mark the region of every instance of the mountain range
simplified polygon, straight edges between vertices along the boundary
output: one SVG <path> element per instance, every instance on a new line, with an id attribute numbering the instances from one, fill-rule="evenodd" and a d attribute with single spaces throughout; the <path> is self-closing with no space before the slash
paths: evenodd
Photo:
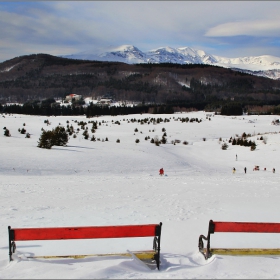
<path id="1" fill-rule="evenodd" d="M 167 63 L 190 64 L 205 64 L 223 67 L 259 76 L 267 77 L 273 79 L 280 79 L 280 58 L 270 55 L 254 56 L 231 58 L 224 57 L 210 54 L 202 50 L 198 50 L 188 47 L 175 48 L 169 47 L 163 47 L 144 52 L 132 45 L 120 45 L 122 46 L 104 48 L 103 50 L 98 52 L 91 50 L 73 54 L 61 56 L 65 58 L 86 60 L 101 61 L 121 62 L 129 64 L 150 63 Z"/>

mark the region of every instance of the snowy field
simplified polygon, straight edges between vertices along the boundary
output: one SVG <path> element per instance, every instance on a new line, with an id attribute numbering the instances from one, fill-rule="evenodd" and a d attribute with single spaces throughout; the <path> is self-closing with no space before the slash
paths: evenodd
<path id="1" fill-rule="evenodd" d="M 107 116 L 88 119 L 84 116 L 67 116 L 55 117 L 16 115 L 0 115 L 1 127 L 10 129 L 11 137 L 4 136 L 4 129 L 0 136 L 0 279 L 7 279 L 76 279 L 113 278 L 134 279 L 245 278 L 280 278 L 279 256 L 227 256 L 215 255 L 206 261 L 198 249 L 199 234 L 207 235 L 209 221 L 280 222 L 279 210 L 280 192 L 280 126 L 270 124 L 279 116 L 221 116 L 201 111 L 169 115 L 149 115 Z M 9 262 L 8 249 L 8 227 L 17 228 L 155 224 L 162 222 L 161 257 L 160 271 L 152 270 L 131 257 L 90 257 L 82 259 L 31 259 L 27 256 L 113 253 L 152 249 L 152 238 L 138 238 L 18 242 L 14 261 Z M 211 238 L 211 247 L 240 248 L 280 248 L 280 234 L 216 233 Z M 80 128 L 76 138 L 71 137 L 66 147 L 54 146 L 49 150 L 36 147 L 43 129 L 50 130 L 59 125 L 72 125 L 76 131 Z M 249 147 L 229 144 L 227 151 L 220 148 L 232 137 L 241 136 L 244 132 L 251 135 L 250 139 L 256 141 L 256 151 L 251 151 Z M 161 138 L 165 128 L 167 143 L 157 146 L 149 141 L 155 137 Z M 98 128 L 94 134 L 97 141 L 90 141 L 92 134 L 90 121 L 98 120 Z M 80 121 L 88 122 L 89 140 L 84 139 Z M 17 130 L 24 128 L 32 137 L 27 138 Z M 182 122 L 186 117 L 201 120 L 201 122 Z M 140 121 L 162 118 L 162 123 Z M 163 166 L 166 176 L 159 176 L 159 170 Z M 260 171 L 252 171 L 255 165 L 260 165 Z M 234 166 L 237 173 L 231 172 Z"/>

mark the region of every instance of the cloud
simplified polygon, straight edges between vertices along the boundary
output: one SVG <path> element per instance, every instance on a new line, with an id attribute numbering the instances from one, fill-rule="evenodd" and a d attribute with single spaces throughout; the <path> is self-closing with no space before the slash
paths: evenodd
<path id="1" fill-rule="evenodd" d="M 230 22 L 221 24 L 211 28 L 205 33 L 205 36 L 212 37 L 222 37 L 239 36 L 243 35 L 252 36 L 275 37 L 280 35 L 280 19 L 274 19 L 272 20 L 260 20 L 248 21 Z"/>
<path id="2" fill-rule="evenodd" d="M 100 39 L 99 33 L 94 31 L 99 29 L 97 25 L 93 23 L 89 25 L 84 20 L 76 21 L 72 21 L 65 17 L 58 17 L 54 14 L 46 13 L 41 10 L 32 10 L 37 15 L 33 17 L 24 15 L 17 15 L 7 12 L 0 12 L 0 23 L 1 27 L 0 32 L 0 37 L 11 44 L 14 44 L 18 42 L 23 43 L 28 43 L 35 46 L 44 44 L 49 45 L 56 44 L 61 46 L 70 44 L 75 45 Z"/>
<path id="3" fill-rule="evenodd" d="M 238 2 L 232 1 L 42 1 L 12 2 L 0 2 L 0 35 L 1 41 L 5 41 L 5 51 L 10 47 L 10 57 L 19 52 L 27 54 L 31 51 L 35 53 L 44 52 L 55 54 L 53 50 L 66 50 L 60 54 L 67 54 L 70 49 L 75 53 L 113 45 L 131 44 L 143 51 L 165 46 L 178 47 L 188 46 L 208 50 L 237 50 L 242 44 L 249 48 L 250 40 L 252 47 L 255 42 L 251 37 L 269 37 L 275 42 L 274 46 L 280 56 L 280 50 L 277 38 L 279 36 L 280 24 L 279 18 L 280 6 L 279 1 L 242 1 Z M 272 42 L 262 42 L 263 49 L 268 45 L 272 48 Z M 4 51 L 0 46 L 0 54 Z M 18 48 L 17 52 L 13 52 Z"/>

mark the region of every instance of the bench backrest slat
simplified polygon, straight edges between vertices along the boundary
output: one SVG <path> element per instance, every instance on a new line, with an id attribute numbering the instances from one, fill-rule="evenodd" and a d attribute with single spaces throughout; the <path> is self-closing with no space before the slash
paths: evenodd
<path id="1" fill-rule="evenodd" d="M 113 238 L 136 237 L 142 237 L 157 236 L 157 230 L 158 224 L 149 224 L 147 225 L 109 226 L 87 227 L 76 227 L 54 228 L 19 228 L 11 229 L 14 234 L 14 241 L 40 240 L 50 240 L 73 239 L 83 239 L 106 238 Z"/>
<path id="2" fill-rule="evenodd" d="M 210 245 L 211 234 L 213 234 L 216 232 L 225 232 L 232 233 L 236 232 L 241 233 L 280 233 L 280 223 L 276 223 L 254 222 L 224 222 L 209 220 L 208 234 L 206 238 L 204 235 L 200 235 L 198 244 L 199 250 L 204 256 L 206 260 L 207 259 L 212 256 Z M 203 240 L 207 240 L 207 246 L 204 250 L 204 244 Z M 229 252 L 229 249 L 225 249 L 226 252 Z"/>
<path id="3" fill-rule="evenodd" d="M 251 223 L 245 222 L 219 222 L 213 221 L 214 225 L 214 232 L 249 232 L 254 233 L 252 232 L 259 233 L 280 233 L 280 223 L 259 223 L 249 222 Z"/>

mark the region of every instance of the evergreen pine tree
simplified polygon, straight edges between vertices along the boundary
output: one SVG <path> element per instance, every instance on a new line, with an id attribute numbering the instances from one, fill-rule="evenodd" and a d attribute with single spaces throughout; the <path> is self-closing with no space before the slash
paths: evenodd
<path id="1" fill-rule="evenodd" d="M 51 148 L 53 145 L 52 140 L 53 136 L 53 132 L 51 131 L 46 131 L 44 130 L 41 135 L 38 143 L 38 147 L 40 148 L 51 149 Z"/>
<path id="2" fill-rule="evenodd" d="M 11 135 L 9 130 L 5 127 L 4 128 L 4 136 L 10 137 Z"/>
<path id="3" fill-rule="evenodd" d="M 51 149 L 51 147 L 55 145 L 58 146 L 65 146 L 69 140 L 68 135 L 64 127 L 58 126 L 56 128 L 51 131 L 47 131 L 43 130 L 38 143 L 38 147 L 42 148 Z"/>
<path id="4" fill-rule="evenodd" d="M 57 126 L 56 128 L 52 130 L 53 134 L 53 140 L 52 138 L 53 144 L 53 145 L 60 146 L 65 146 L 68 142 L 68 135 L 65 128 L 61 126 Z"/>
<path id="5" fill-rule="evenodd" d="M 222 146 L 222 150 L 227 150 L 228 146 L 228 144 L 227 143 L 223 143 Z"/>

